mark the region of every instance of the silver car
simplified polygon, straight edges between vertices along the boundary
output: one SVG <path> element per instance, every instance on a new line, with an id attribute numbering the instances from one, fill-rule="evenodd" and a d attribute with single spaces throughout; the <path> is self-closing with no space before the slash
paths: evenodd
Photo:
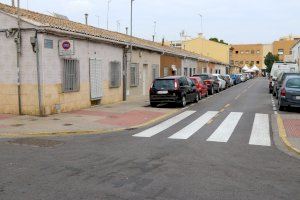
<path id="1" fill-rule="evenodd" d="M 298 76 L 288 76 L 285 80 L 282 86 L 279 90 L 279 96 L 278 100 L 279 110 L 285 110 L 286 107 L 300 107 L 300 77 Z"/>

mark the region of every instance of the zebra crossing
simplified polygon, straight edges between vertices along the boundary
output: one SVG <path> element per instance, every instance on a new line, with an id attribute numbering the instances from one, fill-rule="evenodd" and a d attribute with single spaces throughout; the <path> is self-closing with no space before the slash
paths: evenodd
<path id="1" fill-rule="evenodd" d="M 269 123 L 269 115 L 256 113 L 254 119 L 252 126 L 252 130 L 250 134 L 249 145 L 264 146 L 271 146 L 270 130 Z M 224 120 L 218 127 L 206 140 L 208 142 L 227 143 L 230 139 L 240 121 L 244 113 L 240 112 L 230 112 Z M 168 137 L 168 139 L 177 140 L 186 140 L 198 132 L 214 118 L 220 113 L 217 111 L 208 111 L 202 115 L 189 124 L 187 125 L 177 132 Z M 162 134 L 166 129 L 170 128 L 175 125 L 182 121 L 186 120 L 196 113 L 196 111 L 186 111 L 165 121 L 155 126 L 134 135 L 132 137 L 150 138 L 158 134 Z"/>

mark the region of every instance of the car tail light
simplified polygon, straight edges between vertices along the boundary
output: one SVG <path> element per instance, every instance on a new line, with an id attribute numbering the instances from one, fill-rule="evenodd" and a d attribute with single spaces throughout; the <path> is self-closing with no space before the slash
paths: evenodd
<path id="1" fill-rule="evenodd" d="M 281 97 L 286 97 L 286 89 L 284 88 L 282 88 L 281 93 Z"/>
<path id="2" fill-rule="evenodd" d="M 211 85 L 211 82 L 207 80 L 203 82 L 207 85 Z"/>
<path id="3" fill-rule="evenodd" d="M 151 92 L 153 88 L 154 84 L 154 82 L 152 82 L 152 83 L 149 90 Z"/>

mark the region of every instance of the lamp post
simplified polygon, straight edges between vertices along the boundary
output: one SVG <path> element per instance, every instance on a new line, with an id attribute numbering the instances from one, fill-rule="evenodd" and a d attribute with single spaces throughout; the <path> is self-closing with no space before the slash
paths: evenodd
<path id="1" fill-rule="evenodd" d="M 109 28 L 109 14 L 110 4 L 112 0 L 108 0 L 107 3 L 108 4 L 107 11 L 107 31 Z"/>
<path id="2" fill-rule="evenodd" d="M 153 39 L 153 43 L 155 41 L 156 31 L 156 27 L 157 23 L 158 22 L 154 21 L 154 26 Z"/>

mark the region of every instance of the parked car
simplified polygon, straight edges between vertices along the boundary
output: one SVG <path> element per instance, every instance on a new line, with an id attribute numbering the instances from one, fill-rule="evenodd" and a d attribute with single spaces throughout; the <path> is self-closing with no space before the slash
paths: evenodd
<path id="1" fill-rule="evenodd" d="M 212 74 L 215 79 L 219 82 L 219 88 L 222 90 L 226 89 L 226 82 L 222 77 L 220 74 Z"/>
<path id="2" fill-rule="evenodd" d="M 215 80 L 211 74 L 202 74 L 198 75 L 194 75 L 193 77 L 200 77 L 206 85 L 208 89 L 209 94 L 212 95 L 216 92 L 218 92 L 220 90 L 218 81 Z"/>
<path id="3" fill-rule="evenodd" d="M 281 87 L 283 82 L 286 78 L 286 77 L 295 75 L 296 76 L 300 76 L 300 73 L 293 73 L 281 72 L 278 76 L 278 77 L 274 82 L 273 92 L 273 96 L 277 96 L 275 97 L 278 98 L 278 91 Z"/>
<path id="4" fill-rule="evenodd" d="M 196 87 L 198 91 L 199 95 L 199 98 L 201 101 L 202 97 L 208 97 L 208 88 L 206 84 L 202 81 L 201 77 L 188 77 L 192 80 Z"/>
<path id="5" fill-rule="evenodd" d="M 287 107 L 300 107 L 300 77 L 298 76 L 290 75 L 292 76 L 287 76 L 285 80 L 282 85 L 282 86 L 279 90 L 279 96 L 278 100 L 279 110 L 283 110 Z"/>
<path id="6" fill-rule="evenodd" d="M 158 104 L 165 103 L 177 103 L 175 104 L 182 106 L 180 107 L 185 107 L 187 103 L 192 102 L 198 102 L 199 100 L 199 94 L 194 83 L 188 78 L 184 76 L 168 76 L 170 77 L 159 78 L 155 79 L 152 84 L 150 90 L 150 103 L 152 107 L 156 107 Z"/>
<path id="7" fill-rule="evenodd" d="M 246 81 L 246 77 L 242 74 L 239 74 L 241 81 L 241 82 L 245 82 Z"/>
<path id="8" fill-rule="evenodd" d="M 232 73 L 231 78 L 233 81 L 234 85 L 236 85 L 242 82 L 241 80 L 241 76 L 237 74 L 233 74 Z"/>
<path id="9" fill-rule="evenodd" d="M 277 62 L 273 64 L 269 79 L 269 93 L 272 94 L 273 92 L 274 86 L 279 74 L 282 72 L 292 73 L 291 72 L 299 73 L 299 66 L 297 64 L 293 63 L 287 63 Z"/>
<path id="10" fill-rule="evenodd" d="M 232 86 L 233 85 L 233 81 L 230 77 L 230 75 L 223 75 L 222 77 L 226 82 L 226 86 L 227 88 Z"/>

